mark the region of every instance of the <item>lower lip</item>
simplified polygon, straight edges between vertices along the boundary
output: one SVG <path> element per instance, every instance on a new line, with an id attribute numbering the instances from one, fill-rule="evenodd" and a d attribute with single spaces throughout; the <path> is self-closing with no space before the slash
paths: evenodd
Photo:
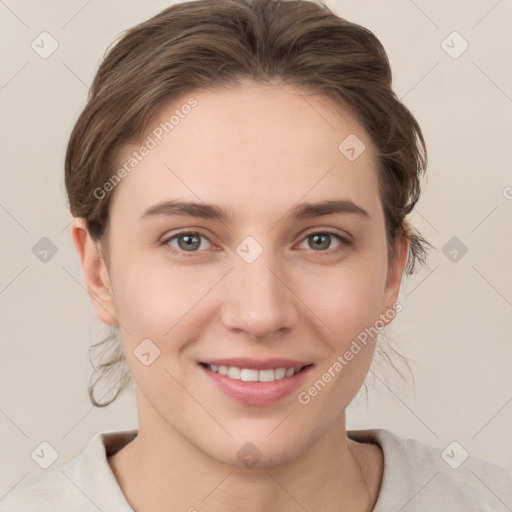
<path id="1" fill-rule="evenodd" d="M 266 405 L 274 403 L 282 399 L 297 389 L 303 382 L 307 373 L 311 370 L 312 366 L 308 366 L 293 376 L 269 382 L 248 382 L 231 378 L 214 372 L 200 364 L 199 366 L 206 375 L 210 379 L 217 385 L 222 392 L 239 402 L 250 405 Z"/>

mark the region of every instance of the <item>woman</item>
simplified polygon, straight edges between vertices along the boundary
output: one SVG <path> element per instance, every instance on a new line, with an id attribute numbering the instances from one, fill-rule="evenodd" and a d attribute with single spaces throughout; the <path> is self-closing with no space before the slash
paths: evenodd
<path id="1" fill-rule="evenodd" d="M 95 77 L 88 102 L 71 133 L 64 173 L 73 222 L 72 235 L 96 315 L 120 335 L 104 342 L 118 351 L 102 366 L 104 376 L 128 368 L 121 376 L 114 398 L 103 403 L 90 387 L 91 400 L 99 407 L 111 403 L 132 377 L 135 383 L 139 425 L 137 430 L 98 433 L 77 458 L 16 488 L 2 500 L 2 510 L 230 511 L 317 510 L 373 511 L 414 510 L 504 510 L 512 508 L 512 473 L 471 456 L 464 461 L 456 448 L 442 458 L 440 450 L 380 429 L 353 431 L 345 430 L 345 410 L 360 388 L 371 364 L 379 330 L 393 320 L 402 305 L 397 300 L 403 273 L 411 274 L 425 259 L 427 243 L 405 220 L 418 200 L 427 157 L 420 126 L 391 90 L 391 73 L 384 49 L 371 32 L 334 15 L 327 7 L 312 2 L 253 0 L 198 1 L 176 4 L 128 31 L 106 56 Z"/>

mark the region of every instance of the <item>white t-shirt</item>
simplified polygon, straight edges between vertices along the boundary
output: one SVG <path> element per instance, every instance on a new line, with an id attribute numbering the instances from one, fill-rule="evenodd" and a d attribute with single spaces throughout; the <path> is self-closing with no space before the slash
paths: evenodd
<path id="1" fill-rule="evenodd" d="M 445 449 L 436 448 L 412 439 L 404 439 L 385 429 L 347 430 L 347 436 L 356 441 L 377 443 L 381 447 L 384 457 L 383 477 L 378 499 L 372 512 L 422 512 L 426 511 L 445 512 L 475 512 L 479 511 L 512 512 L 512 471 L 469 456 L 464 460 L 464 452 L 460 445 L 450 445 Z M 93 437 L 86 448 L 74 458 L 59 467 L 47 471 L 20 483 L 11 489 L 0 490 L 0 512 L 133 512 L 120 488 L 106 457 L 119 450 L 136 436 L 137 429 L 131 430 L 100 432 Z"/>

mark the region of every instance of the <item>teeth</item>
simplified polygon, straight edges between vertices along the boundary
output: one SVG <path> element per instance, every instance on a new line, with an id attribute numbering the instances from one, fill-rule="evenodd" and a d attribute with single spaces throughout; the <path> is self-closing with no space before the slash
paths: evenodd
<path id="1" fill-rule="evenodd" d="M 208 369 L 221 375 L 224 375 L 236 380 L 241 380 L 247 382 L 269 382 L 282 379 L 293 376 L 296 372 L 294 368 L 286 368 L 282 367 L 274 369 L 269 369 L 261 370 L 233 367 L 229 367 L 220 365 L 207 365 Z"/>
<path id="2" fill-rule="evenodd" d="M 241 376 L 241 371 L 239 368 L 235 367 L 229 367 L 228 369 L 227 376 L 233 379 L 240 380 Z"/>
<path id="3" fill-rule="evenodd" d="M 279 368 L 275 370 L 274 371 L 274 376 L 275 380 L 279 380 L 280 379 L 285 378 L 286 374 L 286 368 Z M 293 375 L 293 373 L 290 374 Z"/>
<path id="4" fill-rule="evenodd" d="M 268 369 L 264 370 L 260 370 L 259 372 L 259 376 L 258 380 L 261 382 L 270 382 L 275 380 L 275 371 L 272 369 Z"/>
<path id="5" fill-rule="evenodd" d="M 249 369 L 242 369 L 240 373 L 240 380 L 248 382 L 251 381 L 255 382 L 258 381 L 259 374 L 259 370 Z M 214 372 L 213 368 L 212 369 Z"/>

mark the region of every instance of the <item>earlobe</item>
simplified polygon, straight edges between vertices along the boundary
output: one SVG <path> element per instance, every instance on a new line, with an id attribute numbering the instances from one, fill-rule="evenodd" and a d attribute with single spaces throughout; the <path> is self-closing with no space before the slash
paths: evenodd
<path id="1" fill-rule="evenodd" d="M 83 218 L 75 218 L 72 224 L 71 231 L 72 239 L 80 261 L 89 295 L 96 314 L 103 323 L 110 325 L 115 325 L 118 323 L 115 309 L 111 284 L 107 267 L 100 251 L 88 232 Z"/>

